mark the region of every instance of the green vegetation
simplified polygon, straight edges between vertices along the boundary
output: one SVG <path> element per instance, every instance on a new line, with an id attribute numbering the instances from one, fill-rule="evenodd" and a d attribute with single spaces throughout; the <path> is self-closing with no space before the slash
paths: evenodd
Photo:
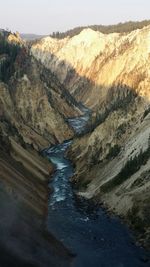
<path id="1" fill-rule="evenodd" d="M 150 179 L 150 170 L 147 170 L 144 172 L 133 182 L 131 187 L 134 188 L 142 186 L 146 183 L 144 182 L 148 182 Z"/>
<path id="2" fill-rule="evenodd" d="M 137 96 L 136 93 L 125 85 L 119 86 L 118 84 L 117 93 L 115 89 L 116 88 L 110 88 L 110 91 L 109 89 L 107 99 L 104 107 L 106 112 L 102 113 L 99 111 L 97 112 L 96 121 L 95 119 L 96 126 L 100 124 L 106 120 L 110 113 L 111 113 L 120 109 L 127 111 L 128 104 L 130 104 L 135 98 Z M 121 95 L 122 92 L 126 92 L 126 95 Z"/>
<path id="3" fill-rule="evenodd" d="M 125 123 L 123 123 L 120 125 L 119 126 L 117 129 L 116 133 L 116 137 L 117 139 L 121 138 L 123 134 L 125 134 L 127 128 L 127 124 Z"/>
<path id="4" fill-rule="evenodd" d="M 111 180 L 104 184 L 101 188 L 102 191 L 104 192 L 108 192 L 112 190 L 115 187 L 121 184 L 128 179 L 132 175 L 138 171 L 142 165 L 145 165 L 150 157 L 150 138 L 149 136 L 148 148 L 144 152 L 141 150 L 140 154 L 136 156 L 135 157 L 128 160 L 122 169 L 118 174 L 117 176 L 116 176 Z"/>
<path id="5" fill-rule="evenodd" d="M 120 86 L 118 85 L 117 91 L 116 93 L 115 87 L 109 89 L 106 101 L 102 104 L 100 105 L 100 109 L 98 109 L 95 116 L 90 118 L 90 119 L 86 127 L 85 128 L 84 134 L 91 132 L 98 126 L 106 120 L 111 113 L 120 109 L 126 112 L 127 112 L 128 106 L 135 98 L 137 96 L 136 93 L 125 85 Z M 125 131 L 126 125 L 125 125 L 120 126 L 120 132 L 125 133 Z M 125 92 L 126 92 L 125 96 L 121 94 Z"/>
<path id="6" fill-rule="evenodd" d="M 4 82 L 7 82 L 10 78 L 11 76 L 14 72 L 14 63 L 18 54 L 20 50 L 20 46 L 16 44 L 13 44 L 8 42 L 6 37 L 2 35 L 0 35 L 0 80 Z"/>
<path id="7" fill-rule="evenodd" d="M 150 112 L 150 105 L 145 111 L 143 115 L 143 120 Z"/>
<path id="8" fill-rule="evenodd" d="M 150 20 L 143 20 L 145 21 L 138 22 L 128 21 L 130 22 L 121 23 L 114 25 L 91 25 L 83 27 L 77 27 L 68 31 L 62 33 L 60 32 L 53 32 L 53 35 L 52 33 L 51 37 L 59 39 L 62 39 L 69 36 L 70 37 L 72 37 L 79 34 L 83 29 L 89 28 L 93 30 L 101 32 L 105 34 L 113 33 L 115 32 L 119 33 L 130 32 L 134 30 L 144 28 L 142 27 L 150 25 Z"/>
<path id="9" fill-rule="evenodd" d="M 141 235 L 142 233 L 146 233 L 146 231 L 149 227 L 150 217 L 149 206 L 150 200 L 150 196 L 147 195 L 146 194 L 144 203 L 139 201 L 138 198 L 135 202 L 132 208 L 128 211 L 127 218 L 129 221 L 132 227 L 137 233 L 137 234 Z M 145 242 L 150 242 L 150 236 L 148 237 L 147 235 L 147 241 Z"/>
<path id="10" fill-rule="evenodd" d="M 130 222 L 130 223 L 134 228 L 135 231 L 140 232 L 144 232 L 143 221 L 138 215 L 139 211 L 139 207 L 136 205 L 135 204 L 131 210 L 129 210 L 127 217 Z"/>
<path id="11" fill-rule="evenodd" d="M 81 187 L 80 188 L 80 190 L 86 190 L 90 182 L 91 181 L 87 180 L 82 179 L 82 182 L 81 180 L 79 184 L 79 181 L 77 186 Z"/>
<path id="12" fill-rule="evenodd" d="M 107 159 L 111 159 L 115 157 L 120 153 L 121 147 L 118 145 L 116 144 L 112 147 L 111 147 L 109 152 L 106 158 Z"/>
<path id="13" fill-rule="evenodd" d="M 95 147 L 94 150 L 95 150 L 93 154 L 91 151 L 91 155 L 89 167 L 91 167 L 91 166 L 99 164 L 101 162 L 99 158 L 100 156 L 101 153 L 102 155 L 102 147 L 98 147 L 98 144 L 97 146 L 98 143 L 96 145 L 96 141 L 95 144 L 93 147 Z"/>
<path id="14" fill-rule="evenodd" d="M 78 102 L 73 97 L 65 87 L 61 84 L 60 83 L 55 74 L 53 73 L 48 69 L 43 66 L 41 69 L 41 65 L 37 62 L 38 66 L 40 69 L 40 79 L 45 83 L 46 83 L 48 88 L 53 88 L 53 89 L 57 94 L 58 92 L 60 93 L 60 97 L 65 99 L 69 105 L 74 106 L 79 106 Z M 55 108 L 55 106 L 52 100 L 51 92 L 49 89 L 47 93 L 48 95 L 48 99 L 52 106 Z"/>

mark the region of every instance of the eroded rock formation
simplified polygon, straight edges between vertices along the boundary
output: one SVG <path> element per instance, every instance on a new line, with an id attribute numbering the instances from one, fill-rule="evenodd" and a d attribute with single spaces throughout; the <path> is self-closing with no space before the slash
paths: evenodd
<path id="1" fill-rule="evenodd" d="M 112 210 L 126 219 L 134 228 L 145 245 L 150 247 L 150 224 L 149 209 L 150 197 L 149 199 L 150 185 L 149 179 L 150 173 L 150 129 L 149 125 L 150 119 L 150 73 L 149 69 L 150 65 L 150 25 L 142 29 L 127 33 L 120 34 L 116 33 L 106 35 L 89 29 L 83 30 L 79 35 L 61 40 L 54 39 L 47 37 L 34 44 L 31 49 L 31 53 L 41 62 L 57 76 L 61 83 L 65 85 L 72 94 L 79 101 L 83 101 L 84 104 L 93 109 L 93 114 L 88 126 L 88 135 L 75 140 L 69 153 L 76 166 L 76 173 L 72 180 L 76 185 L 79 190 L 79 194 L 88 198 L 96 198 L 103 201 Z"/>
<path id="2" fill-rule="evenodd" d="M 16 185 L 10 186 L 12 174 L 6 175 L 13 169 L 10 165 L 6 171 L 7 165 L 12 162 L 19 174 L 13 181 L 21 180 L 20 186 L 25 205 L 30 206 L 38 215 L 45 210 L 46 191 L 45 186 L 47 175 L 51 169 L 47 163 L 39 163 L 39 157 L 33 149 L 39 150 L 49 145 L 69 139 L 74 136 L 73 130 L 67 125 L 65 118 L 81 115 L 76 101 L 82 102 L 94 111 L 87 127 L 87 134 L 81 138 L 76 138 L 68 154 L 76 166 L 76 171 L 72 180 L 82 196 L 95 199 L 106 204 L 109 209 L 122 216 L 133 226 L 142 242 L 146 247 L 150 246 L 149 212 L 150 168 L 150 73 L 149 69 L 150 51 L 150 26 L 134 31 L 128 34 L 121 34 L 115 33 L 107 35 L 87 29 L 75 37 L 59 40 L 48 37 L 34 43 L 29 50 L 21 42 L 21 48 L 11 63 L 10 78 L 0 83 L 0 123 L 1 145 L 1 167 L 3 175 L 2 180 L 6 181 L 6 192 L 11 191 L 18 192 Z M 3 53 L 0 58 L 1 64 L 9 59 L 9 55 Z M 33 179 L 22 186 L 23 182 L 31 179 L 26 178 L 32 173 Z M 25 197 L 28 191 L 34 192 L 32 201 L 31 196 Z M 19 166 L 27 173 L 27 177 L 20 171 Z M 12 37 L 8 40 L 16 43 L 16 39 Z M 23 193 L 29 183 L 30 190 Z M 12 199 L 16 195 L 20 197 L 20 193 L 14 193 Z M 68 258 L 68 253 L 64 252 L 63 256 Z M 35 179 L 37 186 L 33 191 Z M 41 204 L 36 205 L 39 199 Z M 7 161 L 5 155 L 9 155 Z M 2 192 L 5 186 L 2 185 Z"/>
<path id="3" fill-rule="evenodd" d="M 0 266 L 28 266 L 69 266 L 71 259 L 70 252 L 46 230 L 46 223 L 49 191 L 48 184 L 53 171 L 52 165 L 40 156 L 39 151 L 51 144 L 64 141 L 65 139 L 72 138 L 74 134 L 65 121 L 66 117 L 72 116 L 80 114 L 77 104 L 65 89 L 60 87 L 59 83 L 56 78 L 47 72 L 47 81 L 45 76 L 46 70 L 28 54 L 28 49 L 18 36 L 3 32 L 0 36 L 0 119 L 0 208 L 1 219 L 0 223 L 1 239 L 0 243 L 1 253 Z"/>
<path id="4" fill-rule="evenodd" d="M 149 91 L 148 87 L 150 80 L 149 67 L 150 45 L 149 47 L 150 29 L 150 25 L 142 29 L 134 31 L 128 34 L 120 34 L 116 33 L 110 34 L 103 34 L 99 32 L 96 32 L 90 29 L 83 30 L 80 34 L 72 38 L 67 38 L 60 40 L 54 39 L 50 37 L 43 38 L 43 39 L 32 46 L 31 53 L 56 75 L 61 82 L 66 85 L 70 92 L 79 100 L 84 102 L 87 106 L 91 107 L 100 106 L 103 100 L 106 98 L 109 88 L 113 86 L 124 85 L 136 91 L 140 96 L 145 97 L 148 101 L 149 97 Z"/>

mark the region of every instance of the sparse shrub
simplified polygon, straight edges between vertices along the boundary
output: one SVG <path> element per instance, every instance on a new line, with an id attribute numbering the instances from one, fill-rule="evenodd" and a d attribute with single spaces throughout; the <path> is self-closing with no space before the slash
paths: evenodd
<path id="1" fill-rule="evenodd" d="M 143 115 L 143 120 L 150 112 L 150 105 L 145 111 Z"/>
<path id="2" fill-rule="evenodd" d="M 109 181 L 102 186 L 101 189 L 104 192 L 108 192 L 112 190 L 113 190 L 113 188 L 121 184 L 128 179 L 132 175 L 139 170 L 142 165 L 145 165 L 150 157 L 150 136 L 149 139 L 149 144 L 147 150 L 143 152 L 142 150 L 141 150 L 139 155 L 135 156 L 135 157 L 128 160 L 125 165 L 119 173 L 110 181 Z"/>
<path id="3" fill-rule="evenodd" d="M 19 45 L 10 43 L 7 40 L 5 36 L 0 36 L 0 55 L 5 55 L 5 59 L 1 61 L 0 62 L 0 80 L 4 82 L 7 82 L 10 78 L 12 74 L 13 74 L 15 70 L 14 65 L 14 63 L 18 54 L 20 50 L 21 49 Z"/>
<path id="4" fill-rule="evenodd" d="M 106 159 L 111 159 L 115 157 L 120 153 L 121 147 L 119 145 L 115 144 L 114 146 L 110 148 L 109 152 L 106 157 Z"/>
<path id="5" fill-rule="evenodd" d="M 143 20 L 145 21 L 137 22 L 139 21 L 135 22 L 131 21 L 123 23 L 119 23 L 115 25 L 90 25 L 81 27 L 77 27 L 68 31 L 64 32 L 53 32 L 52 36 L 51 34 L 50 36 L 54 38 L 61 39 L 62 39 L 69 36 L 70 37 L 72 37 L 80 33 L 83 29 L 90 28 L 93 30 L 101 32 L 105 34 L 107 34 L 117 32 L 119 33 L 130 32 L 134 30 L 143 28 L 143 27 L 148 25 L 150 24 L 150 20 Z"/>
<path id="6" fill-rule="evenodd" d="M 143 220 L 138 216 L 139 208 L 139 207 L 135 205 L 136 206 L 132 206 L 134 207 L 130 210 L 129 211 L 127 215 L 127 219 L 131 222 L 130 223 L 134 229 L 135 231 L 140 232 L 144 232 L 143 224 Z"/>
<path id="7" fill-rule="evenodd" d="M 121 123 L 123 124 L 119 125 L 118 129 L 117 127 L 116 137 L 117 139 L 121 138 L 123 134 L 125 134 L 127 126 L 127 124 L 125 123 Z"/>

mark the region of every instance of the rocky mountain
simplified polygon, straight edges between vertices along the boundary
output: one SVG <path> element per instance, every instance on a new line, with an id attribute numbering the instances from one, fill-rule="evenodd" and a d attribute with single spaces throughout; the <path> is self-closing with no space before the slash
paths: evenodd
<path id="1" fill-rule="evenodd" d="M 149 213 L 150 205 L 150 178 L 150 73 L 149 69 L 150 61 L 150 26 L 127 33 L 117 33 L 105 34 L 88 29 L 83 30 L 79 35 L 59 40 L 47 37 L 29 44 L 25 43 L 17 34 L 12 34 L 4 31 L 0 32 L 0 184 L 0 200 L 2 204 L 0 210 L 3 219 L 0 223 L 1 232 L 4 233 L 0 242 L 0 246 L 4 252 L 2 261 L 10 263 L 11 259 L 16 260 L 16 266 L 49 266 L 69 266 L 72 258 L 70 252 L 58 241 L 52 235 L 47 233 L 44 226 L 47 213 L 48 189 L 48 180 L 53 171 L 52 165 L 40 155 L 39 151 L 48 146 L 74 138 L 74 142 L 69 150 L 68 155 L 75 165 L 75 173 L 71 180 L 79 195 L 89 199 L 93 199 L 98 203 L 103 203 L 111 211 L 123 217 L 135 230 L 138 235 L 138 240 L 148 248 L 150 247 L 150 217 Z M 90 109 L 93 115 L 88 114 L 89 120 L 83 135 L 78 138 L 67 122 L 69 118 L 82 115 L 81 102 Z M 11 220 L 7 225 L 8 216 L 11 212 Z M 23 234 L 21 229 L 25 229 Z"/>
<path id="2" fill-rule="evenodd" d="M 63 83 L 78 100 L 83 101 L 88 106 L 93 108 L 97 105 L 100 106 L 102 101 L 106 96 L 110 87 L 122 84 L 134 89 L 135 88 L 142 97 L 147 97 L 147 90 L 144 90 L 144 86 L 148 83 L 147 77 L 149 77 L 149 71 L 147 65 L 149 61 L 149 38 L 150 28 L 149 26 L 139 30 L 134 31 L 128 34 L 122 34 L 114 33 L 105 35 L 99 32 L 96 32 L 90 29 L 83 30 L 80 34 L 72 38 L 67 38 L 60 40 L 54 39 L 50 37 L 46 37 L 32 46 L 31 50 L 32 54 L 54 73 L 56 74 L 61 83 Z M 132 78 L 134 72 L 134 81 Z"/>
<path id="3" fill-rule="evenodd" d="M 85 29 L 89 28 L 95 31 L 98 31 L 105 34 L 114 33 L 114 32 L 119 33 L 128 33 L 137 29 L 140 29 L 144 27 L 144 26 L 148 26 L 150 24 L 150 20 L 145 20 L 141 21 L 133 21 L 121 22 L 117 24 L 111 25 L 94 25 L 82 26 L 76 27 L 65 32 L 61 32 L 57 31 L 58 32 L 53 32 L 50 36 L 54 38 L 62 39 L 69 36 L 70 37 L 80 34 L 81 31 Z"/>
<path id="4" fill-rule="evenodd" d="M 0 35 L 0 203 L 1 201 L 0 210 L 1 217 L 0 226 L 0 230 L 2 234 L 0 244 L 2 255 L 0 261 L 0 266 L 11 266 L 13 261 L 13 266 L 49 266 L 68 266 L 71 260 L 70 252 L 49 233 L 46 230 L 45 223 L 47 215 L 49 189 L 48 188 L 48 183 L 54 167 L 40 156 L 39 151 L 52 144 L 62 142 L 73 137 L 75 132 L 67 125 L 66 118 L 81 114 L 77 103 L 51 72 L 47 70 L 30 55 L 27 47 L 17 33 L 13 34 L 3 31 Z"/>
<path id="5" fill-rule="evenodd" d="M 57 78 L 37 62 L 34 58 L 29 55 L 26 47 L 22 46 L 16 53 L 14 61 L 9 62 L 9 53 L 4 51 L 1 57 L 7 57 L 1 60 L 1 68 L 2 82 L 0 83 L 1 91 L 0 97 L 1 103 L 1 118 L 10 121 L 16 127 L 26 143 L 31 144 L 38 149 L 43 148 L 49 144 L 57 142 L 62 142 L 63 140 L 71 138 L 73 136 L 73 132 L 65 122 L 65 118 L 80 114 L 79 108 L 76 106 L 76 102 L 74 100 L 57 80 Z M 11 44 L 15 41 L 9 34 L 8 39 L 8 43 Z M 10 45 L 8 49 L 12 49 L 17 45 Z M 6 73 L 7 77 L 5 79 Z"/>
<path id="6" fill-rule="evenodd" d="M 82 102 L 88 107 L 93 110 L 93 114 L 88 126 L 88 134 L 82 137 L 76 139 L 69 153 L 76 166 L 76 173 L 72 180 L 78 189 L 80 195 L 105 203 L 108 208 L 126 219 L 130 225 L 134 228 L 137 233 L 140 240 L 148 247 L 150 246 L 150 227 L 149 207 L 150 200 L 149 196 L 150 188 L 150 126 L 149 128 L 150 117 L 150 26 L 127 33 L 120 33 L 104 34 L 88 29 L 83 30 L 80 34 L 71 38 L 68 37 L 60 40 L 47 37 L 34 44 L 31 49 L 31 54 L 48 69 L 57 76 L 59 80 L 77 100 Z"/>
<path id="7" fill-rule="evenodd" d="M 30 34 L 26 33 L 21 33 L 20 35 L 22 39 L 27 41 L 31 41 L 43 38 L 45 36 L 36 34 L 28 33 Z"/>

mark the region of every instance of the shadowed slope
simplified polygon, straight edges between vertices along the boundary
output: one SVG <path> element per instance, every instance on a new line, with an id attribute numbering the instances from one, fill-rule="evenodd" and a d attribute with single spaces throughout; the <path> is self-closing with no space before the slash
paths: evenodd
<path id="1" fill-rule="evenodd" d="M 150 219 L 147 215 L 149 208 L 149 155 L 149 143 L 150 129 L 149 125 L 150 83 L 149 61 L 150 51 L 149 41 L 150 35 L 150 26 L 134 31 L 128 34 L 111 34 L 107 35 L 87 29 L 83 31 L 77 36 L 60 40 L 53 39 L 48 37 L 33 45 L 31 49 L 32 54 L 48 68 L 49 68 L 77 99 L 87 105 L 95 111 L 92 116 L 86 136 L 76 139 L 70 150 L 69 155 L 74 162 L 76 167 L 76 172 L 73 180 L 81 195 L 90 198 L 97 198 L 97 201 L 103 200 L 111 210 L 124 217 L 134 228 L 138 234 L 138 237 L 145 246 L 149 247 L 149 227 Z"/>

